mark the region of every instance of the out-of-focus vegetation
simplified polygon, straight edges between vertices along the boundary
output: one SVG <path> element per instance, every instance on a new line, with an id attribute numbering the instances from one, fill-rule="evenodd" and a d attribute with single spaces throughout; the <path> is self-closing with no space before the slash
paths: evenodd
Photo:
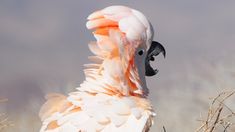
<path id="1" fill-rule="evenodd" d="M 222 132 L 230 132 L 228 131 L 234 132 L 235 130 L 235 111 L 228 105 L 226 105 L 226 101 L 232 96 L 234 96 L 235 92 L 235 91 L 228 91 L 224 92 L 221 92 L 220 94 L 213 98 L 211 98 L 212 100 L 207 113 L 206 117 L 201 117 L 202 119 L 198 120 L 202 122 L 202 125 L 195 131 L 198 132 L 217 132 L 215 131 Z"/>
<path id="2" fill-rule="evenodd" d="M 6 129 L 8 129 L 6 128 L 12 125 L 12 124 L 9 120 L 7 115 L 4 113 L 0 113 L 0 131 L 2 131 Z M 3 103 L 7 101 L 7 99 L 0 99 L 0 103 Z"/>

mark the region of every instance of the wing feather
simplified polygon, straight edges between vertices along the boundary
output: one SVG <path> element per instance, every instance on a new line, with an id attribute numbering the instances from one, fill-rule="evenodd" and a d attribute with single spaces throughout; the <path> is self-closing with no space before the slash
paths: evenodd
<path id="1" fill-rule="evenodd" d="M 63 109 L 67 108 L 68 104 L 69 105 L 67 101 L 66 102 L 66 97 L 64 95 L 56 93 L 52 93 L 47 95 L 46 96 L 45 98 L 47 99 L 46 103 L 42 106 L 39 113 L 39 118 L 40 116 L 41 120 L 43 120 L 49 116 L 54 113 L 62 110 Z"/>
<path id="2" fill-rule="evenodd" d="M 148 104 L 145 99 L 139 100 L 134 97 L 124 97 L 112 96 L 105 94 L 100 93 L 96 94 L 87 93 L 81 92 L 75 92 L 70 94 L 66 100 L 74 106 L 69 107 L 70 109 L 63 112 L 57 112 L 49 116 L 45 119 L 43 123 L 43 127 L 41 128 L 41 132 L 65 132 L 69 131 L 73 132 L 74 131 L 78 132 L 79 131 L 94 132 L 98 131 L 103 132 L 111 132 L 109 131 L 115 132 L 126 131 L 141 132 L 148 128 L 151 123 L 149 123 L 149 120 L 152 119 L 151 110 L 148 109 L 152 106 L 147 106 Z M 65 97 L 60 95 L 52 95 L 49 99 L 62 98 L 64 101 Z M 140 105 L 139 102 L 144 103 L 144 105 Z M 145 126 L 148 125 L 148 127 Z"/>

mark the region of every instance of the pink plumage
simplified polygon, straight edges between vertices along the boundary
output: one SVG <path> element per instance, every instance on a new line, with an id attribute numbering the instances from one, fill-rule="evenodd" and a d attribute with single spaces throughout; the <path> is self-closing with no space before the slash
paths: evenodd
<path id="1" fill-rule="evenodd" d="M 95 37 L 97 41 L 89 44 L 90 49 L 95 55 L 88 58 L 95 63 L 85 65 L 86 69 L 84 70 L 86 77 L 84 82 L 73 92 L 66 96 L 58 94 L 50 94 L 47 101 L 42 107 L 39 114 L 43 123 L 40 132 L 122 132 L 139 132 L 148 131 L 153 122 L 153 117 L 155 114 L 149 101 L 147 98 L 148 91 L 145 79 L 145 59 L 147 55 L 147 51 L 150 47 L 153 33 L 151 25 L 143 14 L 136 10 L 123 6 L 111 6 L 95 12 L 88 16 L 88 21 L 86 25 L 88 29 L 92 29 Z"/>

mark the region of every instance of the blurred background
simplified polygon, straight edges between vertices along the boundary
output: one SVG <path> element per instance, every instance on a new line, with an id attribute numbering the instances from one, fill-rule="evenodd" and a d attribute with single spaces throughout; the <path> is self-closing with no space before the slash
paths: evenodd
<path id="1" fill-rule="evenodd" d="M 87 30 L 85 26 L 87 16 L 94 11 L 112 5 L 126 5 L 141 11 L 146 15 L 151 22 L 155 30 L 155 35 L 154 39 L 160 42 L 165 46 L 167 53 L 166 60 L 160 55 L 155 65 L 159 70 L 158 75 L 147 79 L 148 86 L 150 90 L 150 98 L 157 113 L 154 126 L 152 127 L 151 132 L 162 131 L 162 126 L 166 127 L 167 131 L 172 132 L 190 132 L 195 130 L 201 125 L 197 120 L 206 113 L 210 102 L 209 97 L 213 97 L 224 90 L 235 90 L 235 0 L 229 0 L 224 1 L 218 0 L 180 0 L 176 1 L 164 0 L 147 0 L 143 1 L 129 0 L 101 0 L 97 1 L 93 0 L 28 0 L 0 0 L 0 98 L 7 98 L 8 101 L 0 104 L 0 112 L 7 113 L 14 126 L 4 129 L 5 132 L 38 132 L 41 124 L 38 115 L 39 107 L 43 104 L 45 94 L 51 92 L 57 92 L 65 94 L 75 90 L 84 79 L 83 68 L 83 64 L 88 63 L 87 56 L 92 54 L 88 49 L 87 44 L 94 39 L 90 31 Z M 235 110 L 235 99 L 231 97 L 231 100 L 227 102 L 230 107 Z"/>

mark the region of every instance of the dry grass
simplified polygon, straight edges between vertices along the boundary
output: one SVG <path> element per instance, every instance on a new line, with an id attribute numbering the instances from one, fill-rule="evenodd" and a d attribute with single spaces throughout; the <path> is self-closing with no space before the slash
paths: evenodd
<path id="1" fill-rule="evenodd" d="M 4 113 L 0 113 L 0 131 L 2 131 L 6 128 L 12 125 L 12 124 L 9 120 L 7 115 Z M 6 99 L 0 99 L 0 103 L 6 102 L 8 100 Z"/>
<path id="2" fill-rule="evenodd" d="M 230 107 L 225 104 L 226 100 L 232 96 L 235 95 L 235 91 L 230 91 L 226 92 L 222 92 L 217 96 L 213 98 L 207 113 L 207 115 L 205 119 L 198 120 L 202 122 L 202 125 L 195 131 L 198 132 L 213 132 L 217 131 L 224 132 L 228 132 L 232 126 L 233 127 L 235 124 L 235 122 L 233 122 L 235 118 L 235 112 Z"/>

